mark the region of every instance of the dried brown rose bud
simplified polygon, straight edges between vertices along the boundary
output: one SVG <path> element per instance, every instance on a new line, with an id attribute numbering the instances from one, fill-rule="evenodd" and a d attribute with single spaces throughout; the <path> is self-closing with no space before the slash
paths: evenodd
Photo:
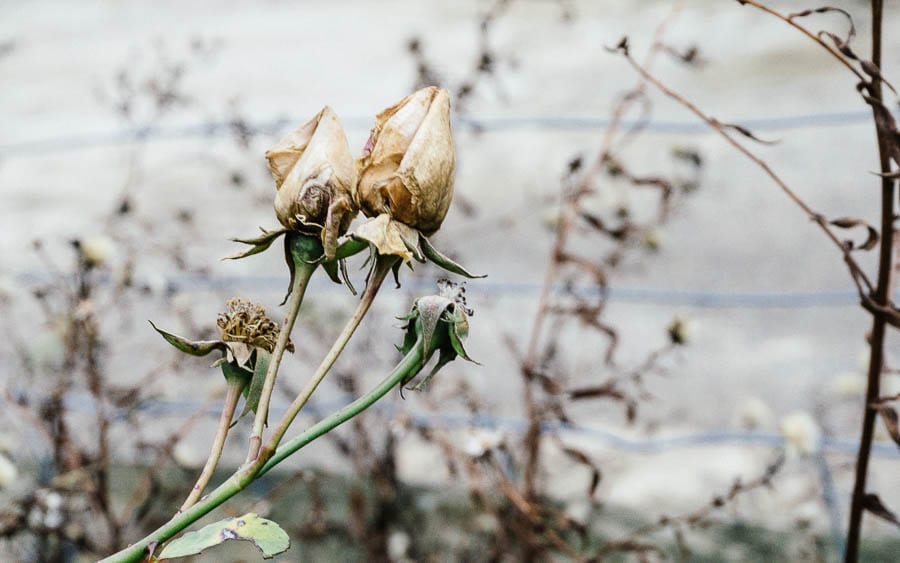
<path id="1" fill-rule="evenodd" d="M 217 324 L 221 331 L 221 340 L 225 342 L 240 343 L 252 347 L 261 348 L 269 352 L 273 351 L 280 330 L 279 325 L 267 316 L 265 308 L 261 306 L 240 298 L 232 298 L 226 304 L 227 310 L 218 315 Z M 287 348 L 292 353 L 294 349 L 293 344 L 289 342 Z"/>
<path id="2" fill-rule="evenodd" d="M 357 160 L 359 179 L 356 195 L 357 206 L 371 218 L 387 212 L 395 220 L 417 229 L 427 236 L 438 230 L 448 210 L 452 196 L 455 159 L 450 123 L 450 105 L 448 91 L 431 86 L 420 90 L 379 114 L 361 158 Z"/>
<path id="3" fill-rule="evenodd" d="M 333 110 L 326 106 L 311 120 L 290 133 L 269 150 L 266 154 L 270 170 L 275 181 L 277 192 L 274 205 L 277 218 L 287 228 L 295 230 L 321 232 L 327 258 L 333 258 L 335 250 L 337 238 L 345 232 L 356 213 L 354 193 L 356 185 L 356 171 L 344 130 Z"/>

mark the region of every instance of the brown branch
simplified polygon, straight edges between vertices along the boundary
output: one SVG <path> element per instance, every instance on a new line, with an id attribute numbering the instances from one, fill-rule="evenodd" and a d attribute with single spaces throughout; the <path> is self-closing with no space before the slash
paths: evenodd
<path id="1" fill-rule="evenodd" d="M 761 475 L 746 483 L 737 478 L 725 494 L 716 495 L 705 505 L 694 511 L 676 517 L 664 516 L 660 517 L 657 522 L 641 527 L 634 531 L 625 538 L 609 542 L 603 545 L 597 555 L 603 555 L 618 551 L 633 551 L 636 544 L 640 551 L 646 551 L 650 546 L 637 541 L 641 538 L 667 528 L 673 528 L 677 529 L 682 526 L 694 527 L 705 523 L 711 515 L 723 509 L 739 497 L 757 489 L 770 487 L 773 479 L 784 465 L 786 457 L 782 451 L 771 464 L 766 466 Z"/>
<path id="2" fill-rule="evenodd" d="M 785 15 L 769 7 L 754 0 L 737 0 L 740 4 L 751 6 L 769 14 L 779 19 L 798 30 L 819 45 L 848 69 L 861 81 L 865 81 L 865 76 L 858 70 L 853 65 L 841 52 L 828 44 L 817 34 L 812 32 L 808 29 L 795 21 L 800 14 Z M 851 21 L 851 31 L 852 29 L 852 19 Z"/>
<path id="3" fill-rule="evenodd" d="M 851 257 L 845 244 L 833 231 L 824 215 L 811 208 L 768 164 L 745 146 L 729 135 L 722 123 L 707 114 L 694 104 L 681 95 L 670 88 L 653 75 L 643 66 L 634 60 L 628 50 L 627 42 L 623 42 L 617 49 L 643 79 L 652 84 L 668 97 L 682 105 L 706 123 L 736 149 L 762 169 L 797 206 L 819 227 L 841 252 L 854 278 L 858 276 L 871 288 L 871 284 L 863 271 L 856 261 Z"/>
<path id="4" fill-rule="evenodd" d="M 889 315 L 874 312 L 870 341 L 870 354 L 863 422 L 855 472 L 855 481 L 852 496 L 845 557 L 845 562 L 854 562 L 858 560 L 861 527 L 867 499 L 866 482 L 877 411 L 872 405 L 879 399 L 881 377 L 884 364 L 884 344 Z M 873 297 L 874 303 L 884 308 L 890 303 L 894 254 L 893 244 L 895 239 L 893 232 L 895 192 L 895 182 L 891 177 L 881 176 L 881 217 L 882 235 L 880 245 L 877 288 Z M 890 152 L 898 142 L 895 136 L 888 136 L 883 118 L 880 112 L 882 93 L 880 73 L 873 76 L 868 88 L 871 96 L 877 103 L 872 104 L 878 143 L 881 174 L 890 174 Z M 883 0 L 872 0 L 872 63 L 878 69 L 881 65 L 882 23 Z"/>

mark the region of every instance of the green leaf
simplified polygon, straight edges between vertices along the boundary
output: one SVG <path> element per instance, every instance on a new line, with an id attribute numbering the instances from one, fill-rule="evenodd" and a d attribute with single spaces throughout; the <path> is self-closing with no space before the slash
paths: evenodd
<path id="1" fill-rule="evenodd" d="M 244 388 L 245 403 L 244 408 L 236 420 L 235 423 L 242 418 L 249 412 L 256 412 L 262 392 L 270 360 L 270 353 L 263 349 L 257 347 L 255 365 L 250 385 Z"/>
<path id="2" fill-rule="evenodd" d="M 214 341 L 193 341 L 160 329 L 151 321 L 148 321 L 151 325 L 166 341 L 179 350 L 190 355 L 197 356 L 205 356 L 214 350 L 227 351 L 227 345 L 223 342 L 218 340 Z"/>
<path id="3" fill-rule="evenodd" d="M 169 543 L 159 555 L 157 559 L 170 559 L 195 555 L 228 540 L 250 541 L 260 550 L 264 558 L 269 559 L 289 549 L 290 539 L 286 532 L 275 522 L 260 517 L 255 513 L 249 513 L 236 518 L 231 517 L 208 525 L 196 531 L 187 533 Z"/>
<path id="4" fill-rule="evenodd" d="M 435 264 L 446 270 L 471 279 L 488 277 L 485 275 L 476 275 L 471 273 L 462 266 L 438 251 L 423 234 L 420 238 L 421 248 L 425 256 Z"/>
<path id="5" fill-rule="evenodd" d="M 267 250 L 276 239 L 288 231 L 284 228 L 273 231 L 268 231 L 261 227 L 260 228 L 263 234 L 256 238 L 242 239 L 231 239 L 232 241 L 244 244 L 251 245 L 250 249 L 227 256 L 223 260 L 231 259 L 232 260 L 241 259 Z"/>

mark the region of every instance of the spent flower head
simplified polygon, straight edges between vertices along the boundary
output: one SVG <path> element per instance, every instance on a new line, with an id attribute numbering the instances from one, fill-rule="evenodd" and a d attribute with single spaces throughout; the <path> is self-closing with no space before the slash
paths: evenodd
<path id="1" fill-rule="evenodd" d="M 224 376 L 229 385 L 236 385 L 243 393 L 246 399 L 244 410 L 240 416 L 256 410 L 271 355 L 280 330 L 278 325 L 266 316 L 265 308 L 239 298 L 233 298 L 227 302 L 227 309 L 218 315 L 217 324 L 221 330 L 220 340 L 195 341 L 161 330 L 151 323 L 153 327 L 166 341 L 179 350 L 192 356 L 205 356 L 217 349 L 223 356 L 213 364 L 221 368 Z M 293 352 L 294 346 L 288 341 L 286 349 Z"/>
<path id="2" fill-rule="evenodd" d="M 232 298 L 226 304 L 227 310 L 218 314 L 217 325 L 221 331 L 221 340 L 225 342 L 236 342 L 263 349 L 271 353 L 274 349 L 279 333 L 279 326 L 271 319 L 267 317 L 265 308 L 241 298 Z M 293 344 L 289 341 L 286 350 L 294 352 Z"/>

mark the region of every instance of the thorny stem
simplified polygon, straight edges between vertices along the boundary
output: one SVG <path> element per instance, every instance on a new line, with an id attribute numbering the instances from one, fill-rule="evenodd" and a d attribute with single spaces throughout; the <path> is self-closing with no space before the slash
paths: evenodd
<path id="1" fill-rule="evenodd" d="M 873 323 L 870 338 L 870 354 L 863 422 L 855 473 L 855 482 L 851 502 L 845 562 L 849 563 L 857 561 L 866 490 L 868 466 L 874 432 L 876 412 L 874 405 L 880 396 L 880 381 L 884 365 L 884 345 L 886 329 L 885 313 L 873 312 Z M 881 233 L 877 287 L 873 298 L 878 305 L 886 306 L 890 303 L 891 281 L 893 266 L 893 229 L 895 192 L 893 179 L 883 176 L 890 173 L 889 139 L 885 138 L 885 132 L 878 126 L 877 109 L 873 106 L 882 176 L 881 183 Z M 881 69 L 881 55 L 883 0 L 873 0 L 871 4 L 872 10 L 872 64 Z M 882 85 L 878 76 L 873 76 L 869 89 L 871 95 L 879 104 L 882 100 Z"/>
<path id="2" fill-rule="evenodd" d="M 119 563 L 139 561 L 148 555 L 148 549 L 152 550 L 177 534 L 247 487 L 250 483 L 311 442 L 364 411 L 403 381 L 414 377 L 422 368 L 427 357 L 422 345 L 416 344 L 408 354 L 404 356 L 387 377 L 377 386 L 361 397 L 294 437 L 277 449 L 269 460 L 264 461 L 260 458 L 240 469 L 227 480 L 187 510 L 178 514 L 165 524 L 139 541 L 101 561 L 107 563 Z"/>
<path id="3" fill-rule="evenodd" d="M 279 367 L 292 330 L 299 312 L 308 283 L 318 264 L 294 258 L 294 278 L 288 303 L 285 321 L 281 328 L 268 366 L 249 441 L 249 446 L 246 463 L 254 461 L 258 456 L 262 443 L 262 433 L 267 420 L 270 401 Z"/>
<path id="4" fill-rule="evenodd" d="M 215 437 L 212 445 L 210 454 L 195 485 L 179 510 L 179 512 L 183 512 L 195 504 L 210 481 L 221 455 L 234 413 L 245 382 L 233 381 L 228 384 L 226 396 Z"/>
<path id="5" fill-rule="evenodd" d="M 308 401 L 314 391 L 330 370 L 369 310 L 383 282 L 399 258 L 392 255 L 385 256 L 379 255 L 376 259 L 375 265 L 367 285 L 356 309 L 315 372 L 291 404 L 272 434 L 260 455 L 260 459 L 266 459 L 273 454 L 287 430 L 297 415 Z"/>

